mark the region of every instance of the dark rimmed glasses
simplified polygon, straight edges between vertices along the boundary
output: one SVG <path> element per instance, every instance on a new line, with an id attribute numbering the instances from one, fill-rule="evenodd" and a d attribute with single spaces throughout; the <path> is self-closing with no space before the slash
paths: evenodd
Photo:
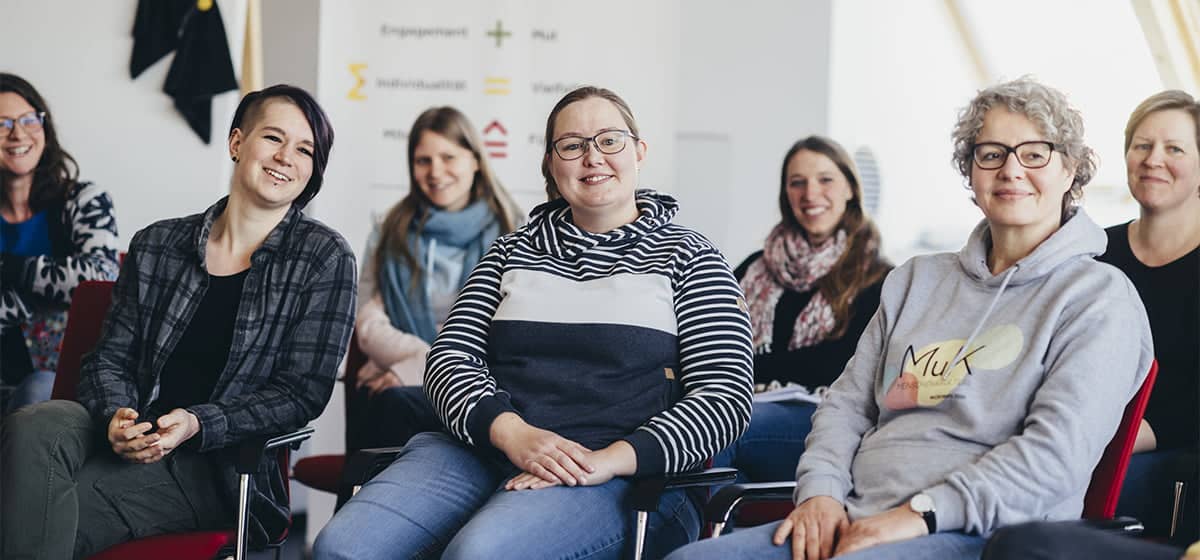
<path id="1" fill-rule="evenodd" d="M 562 160 L 567 161 L 578 159 L 586 153 L 590 145 L 594 145 L 599 152 L 608 155 L 616 154 L 625 149 L 628 137 L 638 141 L 638 137 L 627 131 L 621 130 L 609 130 L 597 134 L 589 138 L 580 136 L 565 136 L 554 141 L 552 145 L 554 151 Z"/>
<path id="2" fill-rule="evenodd" d="M 1003 167 L 1010 153 L 1016 153 L 1018 164 L 1028 169 L 1038 169 L 1046 166 L 1056 148 L 1055 144 L 1047 141 L 1027 141 L 1011 147 L 1004 144 L 993 142 L 975 143 L 972 148 L 974 161 L 980 169 L 993 170 Z"/>
<path id="3" fill-rule="evenodd" d="M 46 112 L 31 112 L 19 116 L 15 118 L 0 118 L 0 135 L 6 136 L 12 132 L 17 125 L 27 132 L 32 133 L 42 130 L 44 121 L 46 116 Z"/>

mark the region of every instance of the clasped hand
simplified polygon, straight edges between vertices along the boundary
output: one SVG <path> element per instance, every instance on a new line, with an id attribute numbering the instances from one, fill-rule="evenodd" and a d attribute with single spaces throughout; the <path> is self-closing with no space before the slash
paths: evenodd
<path id="1" fill-rule="evenodd" d="M 524 472 L 509 480 L 504 487 L 509 490 L 537 489 L 558 485 L 574 486 L 579 485 L 591 486 L 603 484 L 614 477 L 632 474 L 636 467 L 636 460 L 632 447 L 620 441 L 602 450 L 593 451 L 574 441 L 564 438 L 553 432 L 529 425 L 513 412 L 499 415 L 491 426 L 490 435 L 493 445 L 505 453 L 509 460 Z"/>
<path id="2" fill-rule="evenodd" d="M 904 505 L 851 523 L 842 504 L 828 496 L 815 496 L 798 505 L 781 524 L 773 536 L 775 546 L 782 546 L 790 537 L 793 560 L 823 560 L 880 544 L 905 540 L 925 535 L 927 531 L 923 519 Z"/>
<path id="3" fill-rule="evenodd" d="M 157 431 L 153 433 L 146 433 L 154 427 L 150 422 L 137 423 L 138 413 L 131 408 L 121 408 L 116 411 L 110 421 L 107 432 L 107 436 L 114 453 L 130 462 L 145 464 L 157 462 L 186 441 L 198 433 L 200 428 L 198 419 L 191 413 L 183 409 L 175 409 L 157 419 Z"/>

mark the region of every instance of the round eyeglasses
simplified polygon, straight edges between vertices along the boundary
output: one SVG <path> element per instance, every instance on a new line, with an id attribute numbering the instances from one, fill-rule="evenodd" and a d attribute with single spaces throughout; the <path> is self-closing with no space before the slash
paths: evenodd
<path id="1" fill-rule="evenodd" d="M 1028 169 L 1038 169 L 1044 167 L 1049 163 L 1052 154 L 1056 147 L 1053 143 L 1045 141 L 1027 141 L 1011 147 L 1004 144 L 993 142 L 977 143 L 973 145 L 973 157 L 976 164 L 980 169 L 993 170 L 1003 167 L 1010 153 L 1016 153 L 1018 164 Z"/>
<path id="2" fill-rule="evenodd" d="M 24 130 L 29 133 L 33 133 L 42 130 L 44 121 L 46 116 L 46 112 L 30 112 L 14 118 L 0 118 L 0 136 L 6 136 L 11 133 L 18 124 Z"/>
<path id="3" fill-rule="evenodd" d="M 580 136 L 565 136 L 556 140 L 552 144 L 553 149 L 560 159 L 567 161 L 578 159 L 583 156 L 592 144 L 600 152 L 607 155 L 612 155 L 621 152 L 626 146 L 628 137 L 637 141 L 638 137 L 627 131 L 619 130 L 609 130 L 597 134 L 589 138 Z"/>

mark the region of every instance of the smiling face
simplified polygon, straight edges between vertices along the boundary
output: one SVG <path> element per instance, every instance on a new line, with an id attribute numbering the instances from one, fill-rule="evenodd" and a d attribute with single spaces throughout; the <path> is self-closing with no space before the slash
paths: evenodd
<path id="1" fill-rule="evenodd" d="M 413 179 L 430 203 L 443 210 L 458 211 L 466 207 L 471 200 L 472 190 L 479 167 L 479 163 L 471 151 L 436 132 L 426 130 L 420 134 L 420 139 L 413 153 L 412 168 Z"/>
<path id="2" fill-rule="evenodd" d="M 977 163 L 972 162 L 970 180 L 975 199 L 994 231 L 1007 228 L 1028 229 L 1045 236 L 1057 229 L 1062 221 L 1063 200 L 1074 179 L 1074 170 L 1067 167 L 1061 153 L 1053 151 L 1047 165 L 1038 169 L 1026 169 L 1019 163 L 1015 154 L 1009 154 L 1000 168 L 991 170 L 980 169 Z M 1047 139 L 1027 117 L 1000 107 L 988 110 L 983 121 L 983 125 L 975 139 L 976 144 L 988 142 L 998 143 L 1011 147 L 1028 141 L 1046 141 Z"/>
<path id="3" fill-rule="evenodd" d="M 1153 112 L 1146 116 L 1134 131 L 1126 157 L 1128 182 L 1131 193 L 1145 212 L 1153 213 L 1173 210 L 1186 205 L 1200 206 L 1200 152 L 1196 143 L 1197 125 L 1190 114 L 1182 110 L 1174 109 Z"/>
<path id="4" fill-rule="evenodd" d="M 231 196 L 245 197 L 256 205 L 273 209 L 288 206 L 301 194 L 310 179 L 313 169 L 313 133 L 302 111 L 294 103 L 278 98 L 264 100 L 255 117 L 247 119 L 248 129 L 235 129 L 230 137 L 229 146 L 230 152 L 236 159 Z"/>
<path id="5" fill-rule="evenodd" d="M 0 132 L 0 168 L 4 173 L 17 177 L 32 177 L 45 149 L 45 130 L 31 132 L 15 122 L 13 129 Z M 20 95 L 14 92 L 2 92 L 0 96 L 0 118 L 16 119 L 21 116 L 36 112 L 35 108 Z"/>
<path id="6" fill-rule="evenodd" d="M 853 191 L 848 180 L 832 159 L 821 153 L 801 149 L 788 160 L 785 182 L 786 194 L 792 214 L 806 234 L 810 243 L 816 245 L 823 243 L 836 231 L 845 213 L 848 202 L 853 199 Z"/>
<path id="7" fill-rule="evenodd" d="M 565 162 L 553 149 L 544 156 L 548 159 L 550 172 L 562 196 L 570 205 L 576 225 L 592 232 L 609 231 L 635 220 L 638 216 L 634 195 L 639 180 L 638 165 L 645 157 L 646 142 L 627 137 L 624 150 L 614 154 L 602 154 L 589 140 L 584 156 Z M 550 142 L 569 136 L 590 138 L 601 132 L 613 130 L 628 131 L 628 127 L 614 104 L 603 98 L 589 97 L 566 106 L 556 117 Z"/>

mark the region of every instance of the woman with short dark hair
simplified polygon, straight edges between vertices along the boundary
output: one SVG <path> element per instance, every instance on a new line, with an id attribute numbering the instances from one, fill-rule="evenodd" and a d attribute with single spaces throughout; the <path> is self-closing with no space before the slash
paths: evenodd
<path id="1" fill-rule="evenodd" d="M 249 439 L 297 430 L 320 414 L 329 399 L 352 326 L 355 297 L 355 265 L 353 253 L 339 234 L 300 212 L 319 190 L 334 136 L 327 117 L 308 92 L 289 86 L 274 86 L 245 96 L 235 114 L 227 143 L 234 170 L 229 194 L 202 213 L 156 222 L 135 235 L 113 291 L 113 302 L 95 350 L 83 359 L 78 402 L 55 400 L 27 407 L 8 417 L 0 437 L 0 491 L 3 495 L 3 557 L 82 558 L 128 540 L 169 532 L 227 528 L 232 524 L 238 490 L 235 469 L 237 444 Z M 256 543 L 275 537 L 288 528 L 287 490 L 272 456 L 261 466 L 251 498 L 251 537 Z"/>

